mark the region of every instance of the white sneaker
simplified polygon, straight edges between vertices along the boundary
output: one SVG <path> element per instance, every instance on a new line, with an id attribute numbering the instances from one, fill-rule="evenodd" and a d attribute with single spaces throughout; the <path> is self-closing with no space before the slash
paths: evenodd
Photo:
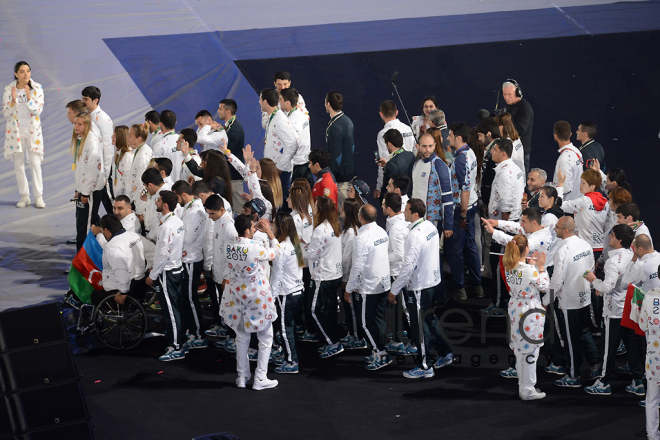
<path id="1" fill-rule="evenodd" d="M 35 200 L 35 207 L 39 209 L 42 209 L 46 207 L 46 206 L 43 200 L 42 196 L 38 196 Z"/>
<path id="2" fill-rule="evenodd" d="M 256 390 L 260 390 L 272 388 L 276 387 L 278 385 L 278 381 L 276 380 L 271 380 L 266 377 L 260 378 L 255 377 L 253 384 L 252 389 Z"/>
<path id="3" fill-rule="evenodd" d="M 30 200 L 29 196 L 22 196 L 20 200 L 16 205 L 17 208 L 24 208 L 30 204 Z"/>
<path id="4" fill-rule="evenodd" d="M 246 384 L 250 379 L 250 374 L 248 377 L 240 376 L 237 377 L 236 382 L 236 386 L 239 388 L 246 388 Z"/>
<path id="5" fill-rule="evenodd" d="M 542 399 L 546 397 L 546 393 L 542 392 L 536 392 L 536 391 L 527 396 L 520 395 L 521 400 L 525 401 L 529 401 Z"/>

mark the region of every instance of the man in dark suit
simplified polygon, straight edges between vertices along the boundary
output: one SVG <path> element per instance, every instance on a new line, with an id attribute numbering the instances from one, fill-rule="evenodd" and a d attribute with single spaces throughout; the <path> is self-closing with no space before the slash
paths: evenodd
<path id="1" fill-rule="evenodd" d="M 327 92 L 325 100 L 326 111 L 331 118 L 326 129 L 326 141 L 329 152 L 331 156 L 330 169 L 336 178 L 338 190 L 338 202 L 340 208 L 347 196 L 350 181 L 355 177 L 354 162 L 354 127 L 350 118 L 344 114 L 342 110 L 343 104 L 343 96 L 337 91 Z"/>
<path id="2" fill-rule="evenodd" d="M 218 112 L 219 118 L 225 122 L 224 128 L 228 138 L 228 144 L 226 147 L 242 162 L 244 162 L 243 154 L 243 150 L 245 142 L 245 135 L 243 127 L 236 117 L 237 105 L 233 99 L 225 99 L 220 101 Z M 243 193 L 243 177 L 238 173 L 234 167 L 229 167 L 232 181 L 231 183 L 233 204 L 232 209 L 236 212 L 241 212 L 243 208 L 241 193 Z"/>
<path id="3" fill-rule="evenodd" d="M 579 149 L 582 154 L 584 167 L 584 171 L 591 167 L 587 166 L 587 161 L 591 159 L 598 159 L 600 165 L 600 169 L 604 172 L 607 172 L 606 168 L 605 155 L 602 145 L 594 140 L 597 127 L 595 123 L 588 121 L 582 121 L 578 127 L 576 135 L 577 140 L 582 143 Z"/>
<path id="4" fill-rule="evenodd" d="M 399 175 L 407 175 L 412 181 L 412 169 L 415 162 L 415 156 L 412 152 L 406 151 L 403 147 L 403 136 L 397 129 L 390 129 L 382 136 L 385 142 L 390 155 L 389 159 L 383 158 L 380 159 L 381 166 L 384 166 L 384 175 L 382 188 L 380 190 L 378 196 L 384 196 L 387 192 L 387 186 L 392 176 Z"/>

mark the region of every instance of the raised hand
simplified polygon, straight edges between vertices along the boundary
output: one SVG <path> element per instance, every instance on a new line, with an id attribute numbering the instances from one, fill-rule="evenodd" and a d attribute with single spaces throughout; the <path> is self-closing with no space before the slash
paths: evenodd
<path id="1" fill-rule="evenodd" d="M 16 103 L 17 97 L 17 89 L 14 85 L 14 87 L 12 87 L 11 95 L 13 104 L 14 103 Z"/>
<path id="2" fill-rule="evenodd" d="M 560 167 L 557 171 L 557 187 L 562 187 L 565 182 L 566 178 L 566 175 L 563 173 L 562 172 Z"/>
<path id="3" fill-rule="evenodd" d="M 253 153 L 251 145 L 248 144 L 243 150 L 243 155 L 245 163 L 247 164 L 251 163 L 251 162 L 254 157 L 254 153 Z"/>

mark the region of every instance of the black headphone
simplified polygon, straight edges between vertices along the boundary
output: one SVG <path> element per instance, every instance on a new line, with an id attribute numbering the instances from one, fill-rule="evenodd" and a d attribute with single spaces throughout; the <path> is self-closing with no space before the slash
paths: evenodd
<path id="1" fill-rule="evenodd" d="M 506 79 L 505 82 L 508 82 L 514 85 L 515 87 L 515 96 L 521 98 L 523 97 L 523 94 L 521 89 L 517 81 L 513 79 Z"/>

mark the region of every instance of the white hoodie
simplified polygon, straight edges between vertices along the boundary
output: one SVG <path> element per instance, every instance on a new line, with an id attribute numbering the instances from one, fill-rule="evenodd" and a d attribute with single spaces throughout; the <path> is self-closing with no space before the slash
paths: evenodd
<path id="1" fill-rule="evenodd" d="M 489 218 L 494 219 L 502 219 L 502 212 L 510 212 L 510 220 L 520 220 L 522 208 L 521 203 L 523 195 L 525 183 L 524 173 L 510 158 L 499 163 L 495 168 L 495 176 L 492 185 L 491 193 L 488 208 Z"/>
<path id="2" fill-rule="evenodd" d="M 201 199 L 193 199 L 178 210 L 177 214 L 183 222 L 185 231 L 182 254 L 182 263 L 194 263 L 203 260 L 203 249 L 206 237 L 206 223 L 208 216 L 203 206 Z"/>
<path id="3" fill-rule="evenodd" d="M 146 270 L 146 264 L 143 245 L 141 236 L 133 232 L 126 231 L 113 236 L 104 249 L 102 258 L 103 264 L 103 286 L 105 291 L 119 290 L 122 294 L 126 294 L 129 290 L 131 280 L 138 280 L 144 277 Z"/>
<path id="4" fill-rule="evenodd" d="M 436 286 L 441 280 L 441 272 L 439 256 L 439 236 L 438 231 L 432 222 L 421 219 L 408 225 L 409 231 L 405 241 L 405 247 L 406 251 L 403 266 L 398 277 L 394 282 L 390 292 L 396 295 L 404 288 L 414 291 L 421 290 Z"/>
<path id="5" fill-rule="evenodd" d="M 162 223 L 158 229 L 158 235 L 152 269 L 149 276 L 154 281 L 162 274 L 167 271 L 181 267 L 182 249 L 184 237 L 184 226 L 182 221 L 176 216 L 173 211 L 164 217 Z"/>
<path id="6" fill-rule="evenodd" d="M 346 288 L 346 292 L 357 292 L 361 294 L 377 294 L 388 291 L 391 286 L 389 264 L 382 264 L 388 257 L 388 233 L 374 222 L 361 226 L 354 241 L 353 248 L 353 263 L 350 269 L 350 274 Z"/>
<path id="7" fill-rule="evenodd" d="M 408 227 L 409 223 L 405 221 L 405 217 L 403 213 L 392 216 L 386 220 L 386 230 L 389 238 L 388 247 L 388 255 L 391 277 L 396 278 L 399 274 L 403 265 L 405 250 L 405 240 L 409 231 Z"/>
<path id="8" fill-rule="evenodd" d="M 341 238 L 335 235 L 333 228 L 329 222 L 326 220 L 314 229 L 310 243 L 303 247 L 304 256 L 313 263 L 310 271 L 312 279 L 318 282 L 335 280 L 342 277 L 342 265 Z"/>
<path id="9" fill-rule="evenodd" d="M 281 250 L 281 254 L 276 257 L 273 261 L 271 280 L 271 287 L 273 296 L 286 295 L 302 291 L 304 287 L 302 278 L 303 274 L 302 267 L 299 266 L 295 249 L 288 236 L 285 241 L 279 243 Z"/>
<path id="10" fill-rule="evenodd" d="M 559 168 L 566 177 L 564 185 L 563 201 L 568 201 L 573 200 L 581 196 L 580 189 L 581 175 L 583 171 L 583 161 L 581 152 L 571 143 L 558 150 L 560 155 L 556 162 L 556 166 L 553 177 L 553 182 L 558 182 L 558 172 Z"/>
<path id="11" fill-rule="evenodd" d="M 589 282 L 584 278 L 584 274 L 594 269 L 594 259 L 591 245 L 577 236 L 572 236 L 562 240 L 562 241 L 554 256 L 554 269 L 552 278 L 550 282 L 550 290 L 554 292 L 554 297 L 559 299 L 559 307 L 564 310 L 573 310 L 582 308 L 591 304 L 591 287 Z M 547 306 L 550 302 L 550 291 L 543 297 L 543 304 Z"/>
<path id="12" fill-rule="evenodd" d="M 592 286 L 603 294 L 604 301 L 603 312 L 603 317 L 608 317 L 618 319 L 622 318 L 627 289 L 628 285 L 623 283 L 623 278 L 624 272 L 631 261 L 633 257 L 633 252 L 628 249 L 620 248 L 622 249 L 611 249 L 609 252 L 609 257 L 605 263 L 604 268 L 605 275 L 603 280 L 596 279 L 592 282 Z"/>

